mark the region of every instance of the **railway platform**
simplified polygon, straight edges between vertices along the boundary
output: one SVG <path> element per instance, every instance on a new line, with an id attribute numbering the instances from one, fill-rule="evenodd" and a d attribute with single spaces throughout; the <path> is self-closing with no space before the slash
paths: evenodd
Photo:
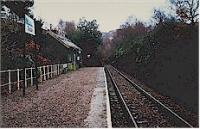
<path id="1" fill-rule="evenodd" d="M 103 67 L 89 67 L 87 68 L 82 68 L 76 71 L 65 74 L 63 74 L 58 77 L 44 82 L 39 85 L 39 90 L 37 91 L 34 86 L 28 87 L 26 90 L 26 95 L 24 98 L 22 95 L 22 91 L 17 91 L 7 96 L 2 96 L 1 101 L 1 109 L 2 123 L 1 127 L 86 127 L 90 128 L 111 127 L 111 123 L 109 102 L 107 88 L 107 84 L 104 69 Z"/>

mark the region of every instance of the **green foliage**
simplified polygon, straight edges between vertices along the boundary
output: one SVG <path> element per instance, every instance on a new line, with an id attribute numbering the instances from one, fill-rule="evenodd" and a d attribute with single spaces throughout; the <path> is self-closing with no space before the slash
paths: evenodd
<path id="1" fill-rule="evenodd" d="M 115 36 L 113 41 L 116 46 L 115 52 L 113 57 L 118 58 L 125 55 L 129 53 L 133 53 L 136 60 L 143 58 L 143 56 L 148 55 L 144 52 L 146 52 L 146 47 L 144 47 L 145 41 L 148 34 L 147 32 L 149 31 L 148 27 L 145 27 L 145 26 L 142 22 L 138 21 L 134 24 L 130 24 L 126 23 L 127 24 L 123 25 L 121 29 L 117 30 L 117 36 Z M 138 62 L 137 60 L 136 62 Z"/>
<path id="2" fill-rule="evenodd" d="M 117 48 L 115 52 L 115 57 L 118 58 L 124 54 L 125 50 L 124 49 L 120 47 L 121 48 Z"/>
<path id="3" fill-rule="evenodd" d="M 42 27 L 44 23 L 45 22 L 41 20 L 43 19 L 36 20 L 38 19 L 34 19 L 35 23 L 35 29 L 36 33 L 35 31 L 37 37 L 39 35 L 43 32 L 42 31 L 41 27 Z"/>
<path id="4" fill-rule="evenodd" d="M 81 40 L 82 42 L 82 37 L 83 33 L 79 30 L 76 30 L 74 31 L 67 34 L 66 33 L 66 37 L 72 41 L 74 43 L 78 45 L 80 45 Z"/>
<path id="5" fill-rule="evenodd" d="M 77 28 L 73 31 L 66 33 L 66 37 L 76 44 L 79 45 L 83 45 L 80 43 L 87 43 L 87 41 L 94 42 L 94 45 L 95 43 L 98 48 L 98 46 L 101 42 L 102 40 L 101 36 L 102 36 L 101 32 L 98 29 L 99 25 L 98 25 L 96 20 L 89 21 L 84 18 L 82 18 L 81 20 L 80 18 L 79 25 L 78 23 Z"/>
<path id="6" fill-rule="evenodd" d="M 190 25 L 177 22 L 172 19 L 168 18 L 160 24 L 156 25 L 153 30 L 149 31 L 146 33 L 140 33 L 139 35 L 135 34 L 129 35 L 129 37 L 125 35 L 126 39 L 124 36 L 114 38 L 114 43 L 118 45 L 115 49 L 114 57 L 113 55 L 109 58 L 111 62 L 115 62 L 124 58 L 131 56 L 132 58 L 132 63 L 136 66 L 134 66 L 136 71 L 141 74 L 145 71 L 146 67 L 153 67 L 149 65 L 151 65 L 157 62 L 155 58 L 158 58 L 162 52 L 167 50 L 178 43 L 189 41 L 194 38 L 193 34 L 195 33 L 196 34 L 197 27 L 193 27 Z M 127 29 L 125 26 L 124 30 L 119 30 L 126 33 Z M 133 30 L 129 30 L 128 33 L 136 30 L 134 30 L 133 28 Z"/>
<path id="7" fill-rule="evenodd" d="M 158 24 L 154 29 L 155 30 L 150 31 L 147 33 L 144 31 L 138 31 L 138 34 L 134 31 L 141 30 L 142 26 L 141 25 L 138 29 L 136 26 L 132 27 L 132 31 L 129 27 L 124 27 L 120 34 L 125 36 L 121 36 L 121 38 L 117 37 L 114 39 L 114 43 L 118 45 L 117 46 L 115 50 L 114 56 L 112 57 L 116 58 L 111 60 L 118 60 L 119 57 L 123 58 L 124 55 L 129 54 L 133 55 L 133 56 L 135 60 L 134 60 L 138 67 L 147 65 L 148 64 L 154 61 L 156 54 L 165 49 L 172 44 L 179 38 L 183 37 L 184 36 L 186 37 L 190 35 L 189 31 L 187 35 L 181 35 L 180 31 L 186 34 L 187 33 L 183 31 L 186 25 L 180 23 L 180 25 L 170 20 L 165 20 L 162 24 Z M 127 35 L 127 32 L 132 34 Z M 125 35 L 122 33 L 126 33 Z M 189 29 L 184 30 L 186 31 Z M 181 29 L 181 31 L 178 30 Z M 129 30 L 126 29 L 128 28 Z"/>
<path id="8" fill-rule="evenodd" d="M 79 34 L 81 34 L 81 40 L 85 41 L 90 40 L 97 42 L 95 43 L 99 43 L 101 42 L 101 38 L 102 34 L 101 33 L 98 29 L 99 25 L 98 25 L 96 20 L 88 21 L 86 19 L 82 18 L 82 20 L 81 18 L 77 27 Z"/>
<path id="9" fill-rule="evenodd" d="M 34 19 L 35 20 L 36 34 L 35 36 L 31 38 L 31 36 L 27 34 L 26 33 L 26 37 L 28 40 L 26 43 L 26 53 L 27 57 L 25 60 L 23 56 L 24 42 L 25 44 L 24 38 L 25 34 L 22 32 L 23 26 L 15 21 L 10 21 L 12 20 L 8 19 L 4 21 L 1 26 L 2 31 L 1 40 L 2 41 L 1 48 L 1 58 L 2 60 L 1 69 L 10 69 L 23 68 L 24 66 L 29 67 L 33 65 L 33 58 L 34 50 L 30 51 L 27 48 L 28 42 L 31 40 L 29 39 L 34 39 L 38 45 L 39 42 L 41 42 L 42 38 L 41 39 L 42 30 L 41 28 L 43 24 L 43 21 Z M 29 12 L 28 8 L 32 6 L 34 2 L 31 0 L 27 0 L 26 2 L 22 1 L 18 0 L 20 1 L 6 1 L 2 4 L 4 4 L 10 8 L 18 15 L 21 17 L 25 16 L 24 15 L 23 9 L 24 7 L 28 14 Z M 23 7 L 23 8 L 19 8 L 22 7 Z"/>
<path id="10" fill-rule="evenodd" d="M 21 18 L 25 16 L 24 15 L 25 13 L 29 15 L 31 11 L 30 8 L 31 7 L 34 5 L 34 1 L 32 0 L 21 0 L 13 1 L 7 0 L 9 1 L 3 1 L 3 2 L 2 4 L 7 6 L 13 11 Z"/>
<path id="11" fill-rule="evenodd" d="M 79 23 L 74 31 L 71 31 L 66 33 L 66 37 L 71 40 L 71 41 L 79 46 L 83 51 L 82 50 L 83 65 L 88 64 L 88 62 L 93 62 L 91 61 L 98 62 L 98 48 L 100 44 L 102 41 L 102 34 L 98 29 L 99 25 L 98 25 L 96 20 L 89 21 L 84 18 L 83 18 L 81 19 L 80 19 Z M 89 53 L 91 56 L 90 60 L 89 58 L 88 60 L 87 56 Z M 90 63 L 93 64 L 95 63 Z"/>

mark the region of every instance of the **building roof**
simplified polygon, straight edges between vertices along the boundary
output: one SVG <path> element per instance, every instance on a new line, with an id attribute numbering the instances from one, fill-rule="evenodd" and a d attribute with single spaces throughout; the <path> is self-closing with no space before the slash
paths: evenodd
<path id="1" fill-rule="evenodd" d="M 73 43 L 68 39 L 64 37 L 54 33 L 54 32 L 51 31 L 47 31 L 47 35 L 48 34 L 57 40 L 63 45 L 68 48 L 71 48 L 69 47 L 77 49 L 81 51 L 82 49 Z"/>

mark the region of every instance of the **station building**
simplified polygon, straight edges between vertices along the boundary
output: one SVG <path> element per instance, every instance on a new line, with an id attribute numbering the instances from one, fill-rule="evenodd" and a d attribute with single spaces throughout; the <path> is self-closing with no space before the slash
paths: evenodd
<path id="1" fill-rule="evenodd" d="M 45 41 L 44 44 L 46 46 L 43 46 L 41 51 L 51 53 L 49 57 L 48 57 L 51 61 L 53 63 L 66 64 L 67 62 L 67 66 L 69 70 L 75 70 L 81 66 L 82 62 L 81 54 L 82 50 L 82 49 L 70 41 L 70 40 L 63 36 L 55 33 L 50 30 L 47 31 L 44 31 L 46 43 Z M 51 59 L 52 56 L 54 56 L 54 59 Z"/>

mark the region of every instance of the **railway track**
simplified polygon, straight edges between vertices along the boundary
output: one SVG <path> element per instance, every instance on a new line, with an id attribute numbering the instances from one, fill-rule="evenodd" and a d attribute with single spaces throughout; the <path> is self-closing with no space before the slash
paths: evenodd
<path id="1" fill-rule="evenodd" d="M 115 68 L 111 66 L 106 66 L 106 71 L 108 83 L 108 88 L 110 100 L 111 108 L 112 126 L 115 127 L 193 127 L 193 126 L 180 116 L 165 105 L 155 98 L 149 93 L 147 92 Z"/>

